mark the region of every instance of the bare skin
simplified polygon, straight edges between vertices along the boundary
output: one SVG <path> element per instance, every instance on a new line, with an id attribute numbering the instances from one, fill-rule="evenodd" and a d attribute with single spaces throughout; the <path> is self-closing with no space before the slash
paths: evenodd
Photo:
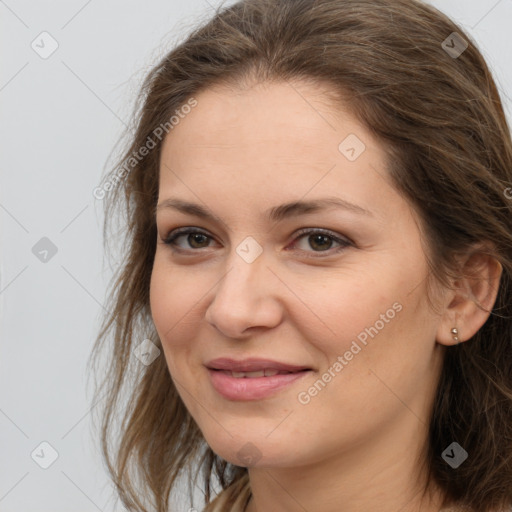
<path id="1" fill-rule="evenodd" d="M 298 82 L 263 84 L 240 90 L 209 89 L 196 96 L 198 104 L 166 137 L 161 158 L 159 204 L 171 197 L 198 204 L 220 218 L 215 221 L 161 206 L 157 211 L 158 240 L 151 283 L 151 311 L 169 369 L 182 399 L 213 451 L 231 463 L 242 466 L 239 451 L 245 446 L 255 447 L 249 473 L 253 496 L 246 512 L 300 511 L 345 512 L 439 512 L 444 502 L 440 491 L 433 487 L 425 496 L 420 492 L 425 481 L 420 462 L 424 460 L 429 416 L 445 350 L 455 343 L 449 330 L 457 325 L 461 342 L 471 337 L 489 317 L 465 294 L 469 290 L 491 310 L 500 271 L 492 262 L 477 262 L 484 284 L 460 283 L 460 292 L 436 288 L 437 311 L 430 310 L 426 299 L 428 270 L 418 220 L 407 201 L 393 187 L 387 175 L 383 148 L 353 116 L 329 103 L 318 86 Z M 204 363 L 216 357 L 260 357 L 314 368 L 304 378 L 261 400 L 241 401 L 225 399 L 213 387 Z M 268 209 L 292 201 L 321 199 L 327 197 L 343 199 L 370 213 L 332 207 L 271 222 L 264 214 Z M 236 249 L 250 235 L 263 252 L 249 264 Z M 182 227 L 194 227 L 206 237 L 183 235 L 175 241 L 176 247 L 162 243 L 172 231 Z M 339 144 L 353 133 L 366 147 L 350 151 L 358 139 L 350 139 L 348 147 Z M 311 390 L 327 371 L 332 378 L 317 393 Z M 327 239 L 315 236 L 315 229 L 329 230 Z M 296 236 L 300 228 L 310 228 L 314 233 Z M 367 332 L 366 345 L 359 341 Z M 333 369 L 337 360 L 342 370 Z"/>

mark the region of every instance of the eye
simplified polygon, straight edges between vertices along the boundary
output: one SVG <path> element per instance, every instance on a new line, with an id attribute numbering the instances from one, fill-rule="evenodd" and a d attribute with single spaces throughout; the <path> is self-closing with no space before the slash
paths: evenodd
<path id="1" fill-rule="evenodd" d="M 181 228 L 170 233 L 163 241 L 164 244 L 169 245 L 174 249 L 178 250 L 197 249 L 208 247 L 205 242 L 212 238 L 204 232 L 195 228 L 190 227 L 188 228 Z M 185 236 L 185 240 L 189 247 L 183 247 L 178 244 L 176 240 Z"/>
<path id="2" fill-rule="evenodd" d="M 296 237 L 292 243 L 292 247 L 298 245 L 297 241 L 303 239 L 304 244 L 315 250 L 310 251 L 306 248 L 299 248 L 302 252 L 325 253 L 331 255 L 354 245 L 350 240 L 341 238 L 334 233 L 328 230 L 317 228 L 306 228 L 299 231 Z M 191 250 L 209 248 L 209 242 L 214 239 L 205 232 L 197 228 L 189 227 L 178 229 L 170 233 L 162 242 L 167 245 L 171 246 L 172 250 L 178 252 L 182 251 L 186 252 Z M 183 238 L 188 247 L 179 244 L 178 240 Z M 338 244 L 338 247 L 332 248 L 333 243 Z M 313 257 L 323 257 L 321 256 L 310 256 Z"/>
<path id="3" fill-rule="evenodd" d="M 327 253 L 330 255 L 337 253 L 353 245 L 353 243 L 347 239 L 341 238 L 334 233 L 328 230 L 316 228 L 317 229 L 305 229 L 301 230 L 297 233 L 298 235 L 293 242 L 293 246 L 298 245 L 297 240 L 303 239 L 304 245 L 314 249 L 314 251 L 308 251 L 307 249 L 301 248 L 299 249 L 306 252 Z M 332 250 L 333 242 L 340 245 Z M 311 256 L 315 258 L 319 256 Z"/>

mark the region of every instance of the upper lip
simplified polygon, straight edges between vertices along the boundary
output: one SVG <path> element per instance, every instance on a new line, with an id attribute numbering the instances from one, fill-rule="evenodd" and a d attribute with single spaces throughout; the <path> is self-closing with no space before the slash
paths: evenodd
<path id="1" fill-rule="evenodd" d="M 289 364 L 267 359 L 249 358 L 241 360 L 237 360 L 229 358 L 216 358 L 206 363 L 205 366 L 210 369 L 244 372 L 261 371 L 259 370 L 271 369 L 279 371 L 297 372 L 303 370 L 310 370 L 311 368 L 307 366 Z"/>

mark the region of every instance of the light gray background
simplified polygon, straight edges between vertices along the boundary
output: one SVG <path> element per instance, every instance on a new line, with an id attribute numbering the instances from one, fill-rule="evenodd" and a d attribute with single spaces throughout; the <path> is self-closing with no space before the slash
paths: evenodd
<path id="1" fill-rule="evenodd" d="M 0 512 L 87 512 L 123 510 L 115 501 L 90 430 L 91 389 L 87 390 L 85 365 L 96 335 L 110 271 L 102 253 L 102 204 L 92 196 L 125 123 L 128 124 L 135 94 L 146 71 L 202 18 L 213 13 L 214 0 L 160 0 L 151 2 L 111 0 L 36 1 L 0 0 L 0 43 L 2 50 L 0 85 L 1 122 L 0 263 Z M 510 118 L 512 103 L 511 33 L 512 0 L 453 0 L 431 2 L 459 22 L 477 41 L 495 75 Z M 42 469 L 30 455 L 45 440 L 58 451 L 58 459 L 47 469 Z M 40 57 L 30 45 L 45 30 L 58 42 L 58 48 L 47 60 Z M 31 250 L 42 237 L 48 237 L 59 251 L 46 262 L 41 262 Z M 178 511 L 187 512 L 192 505 L 184 495 L 178 498 Z"/>

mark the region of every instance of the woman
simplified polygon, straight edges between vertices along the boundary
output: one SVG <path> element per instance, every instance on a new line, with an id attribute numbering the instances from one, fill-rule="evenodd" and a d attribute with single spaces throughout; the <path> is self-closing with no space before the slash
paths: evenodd
<path id="1" fill-rule="evenodd" d="M 454 511 L 497 512 L 512 505 L 512 284 L 512 142 L 498 91 L 481 54 L 461 28 L 432 7 L 410 0 L 279 0 L 247 0 L 222 10 L 166 56 L 145 80 L 137 128 L 123 158 L 104 184 L 108 220 L 112 211 L 125 211 L 128 229 L 123 264 L 113 284 L 110 310 L 97 341 L 95 354 L 111 339 L 111 373 L 98 386 L 98 395 L 108 390 L 102 425 L 102 444 L 108 468 L 127 509 L 169 511 L 169 497 L 183 471 L 203 472 L 207 511 Z M 123 415 L 119 434 L 113 430 L 115 414 Z M 212 502 L 211 487 L 216 481 L 222 491 Z M 128 402 L 119 403 L 126 385 Z"/>

